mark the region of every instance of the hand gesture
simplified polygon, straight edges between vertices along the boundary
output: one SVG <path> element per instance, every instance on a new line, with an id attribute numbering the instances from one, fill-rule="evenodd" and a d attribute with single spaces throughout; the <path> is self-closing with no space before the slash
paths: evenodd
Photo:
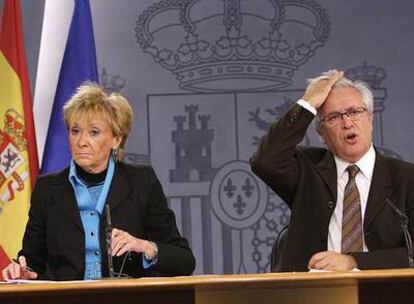
<path id="1" fill-rule="evenodd" d="M 336 70 L 333 70 L 328 72 L 323 75 L 312 80 L 308 86 L 302 99 L 308 102 L 316 109 L 317 109 L 324 103 L 328 96 L 333 86 L 338 80 L 342 78 L 344 72 Z"/>

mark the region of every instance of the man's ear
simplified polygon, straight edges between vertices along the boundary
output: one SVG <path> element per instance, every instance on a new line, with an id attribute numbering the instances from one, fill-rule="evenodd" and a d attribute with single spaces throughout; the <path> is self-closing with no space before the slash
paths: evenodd
<path id="1" fill-rule="evenodd" d="M 326 143 L 325 139 L 325 135 L 323 127 L 318 127 L 320 128 L 316 128 L 316 130 L 322 143 Z"/>
<path id="2" fill-rule="evenodd" d="M 369 117 L 371 122 L 372 128 L 373 126 L 373 114 L 371 113 L 369 113 Z"/>

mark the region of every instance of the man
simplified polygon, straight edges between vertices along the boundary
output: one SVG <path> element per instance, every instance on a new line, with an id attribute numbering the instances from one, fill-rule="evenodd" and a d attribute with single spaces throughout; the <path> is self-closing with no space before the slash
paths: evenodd
<path id="1" fill-rule="evenodd" d="M 393 268 L 408 267 L 408 256 L 399 217 L 386 201 L 388 199 L 408 216 L 410 233 L 414 230 L 412 225 L 414 218 L 414 165 L 381 155 L 372 145 L 373 96 L 367 85 L 359 81 L 353 82 L 343 76 L 343 71 L 329 71 L 310 81 L 303 97 L 277 122 L 272 125 L 268 133 L 263 139 L 257 152 L 251 159 L 252 170 L 288 204 L 291 210 L 291 216 L 285 248 L 282 258 L 280 271 L 305 271 L 309 269 L 334 270 Z M 329 149 L 298 146 L 316 115 L 316 130 Z"/>

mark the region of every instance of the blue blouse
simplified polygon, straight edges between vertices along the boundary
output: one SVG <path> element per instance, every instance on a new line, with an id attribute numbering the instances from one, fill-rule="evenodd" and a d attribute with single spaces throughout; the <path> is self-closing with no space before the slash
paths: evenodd
<path id="1" fill-rule="evenodd" d="M 86 184 L 79 176 L 76 171 L 76 167 L 74 162 L 72 159 L 69 174 L 69 180 L 74 190 L 85 234 L 85 270 L 84 279 L 86 280 L 102 278 L 102 252 L 100 244 L 99 228 L 100 224 L 100 218 L 102 214 L 115 169 L 115 161 L 110 157 L 105 180 L 101 183 L 90 185 Z"/>

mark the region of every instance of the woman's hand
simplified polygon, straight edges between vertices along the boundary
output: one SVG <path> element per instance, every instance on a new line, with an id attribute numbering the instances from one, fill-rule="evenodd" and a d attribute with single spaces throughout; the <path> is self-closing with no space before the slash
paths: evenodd
<path id="1" fill-rule="evenodd" d="M 112 245 L 111 252 L 113 256 L 120 256 L 127 252 L 131 252 L 144 253 L 147 258 L 152 259 L 156 258 L 157 254 L 157 249 L 153 247 L 157 246 L 149 241 L 137 238 L 122 230 L 114 228 L 112 231 Z"/>
<path id="2" fill-rule="evenodd" d="M 27 264 L 26 260 L 24 256 L 20 256 L 18 260 L 19 263 L 15 262 L 13 262 L 3 269 L 2 274 L 2 275 L 5 280 L 22 279 L 28 280 L 32 279 L 36 279 L 38 276 L 38 274 L 30 269 L 27 265 Z"/>

